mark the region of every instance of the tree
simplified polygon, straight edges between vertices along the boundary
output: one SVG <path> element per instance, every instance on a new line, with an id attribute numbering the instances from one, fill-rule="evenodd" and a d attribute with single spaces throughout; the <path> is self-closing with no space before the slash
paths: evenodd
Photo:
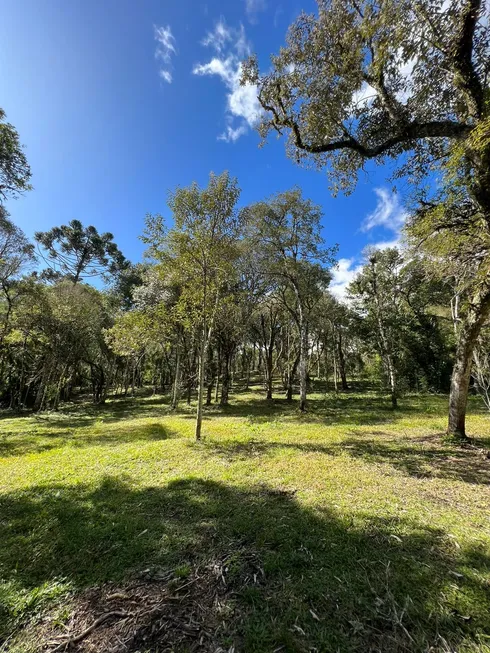
<path id="1" fill-rule="evenodd" d="M 64 276 L 76 284 L 82 280 L 102 275 L 104 273 L 115 274 L 124 268 L 127 264 L 124 257 L 113 240 L 113 235 L 109 233 L 99 234 L 94 226 L 84 227 L 79 220 L 72 220 L 68 224 L 53 228 L 46 232 L 35 232 L 35 239 L 46 253 L 45 259 L 50 267 L 50 271 L 46 276 L 51 279 L 58 279 Z"/>
<path id="2" fill-rule="evenodd" d="M 489 47 L 490 31 L 482 19 L 485 10 L 482 0 L 456 0 L 446 3 L 441 0 L 390 0 L 380 3 L 375 0 L 318 0 L 318 15 L 301 15 L 289 29 L 287 44 L 272 61 L 272 72 L 260 77 L 256 58 L 252 57 L 243 67 L 243 83 L 257 84 L 259 100 L 264 111 L 259 129 L 264 138 L 272 130 L 287 136 L 287 150 L 299 163 L 310 161 L 319 167 L 327 165 L 334 190 L 351 190 L 365 161 L 372 158 L 378 165 L 389 159 L 402 159 L 398 174 L 410 173 L 413 180 L 419 180 L 435 167 L 442 168 L 450 156 L 456 157 L 461 177 L 474 213 L 478 214 L 485 240 L 490 237 L 490 106 L 487 100 L 490 66 Z M 470 292 L 467 311 L 463 317 L 451 383 L 448 435 L 465 439 L 465 413 L 473 350 L 483 323 L 490 312 L 490 268 L 483 265 Z M 433 223 L 433 233 L 439 227 Z"/>
<path id="3" fill-rule="evenodd" d="M 393 409 L 397 407 L 398 393 L 398 383 L 395 359 L 396 353 L 396 344 L 401 323 L 400 312 L 399 269 L 402 263 L 402 259 L 397 249 L 391 249 L 384 251 L 375 250 L 369 254 L 367 263 L 349 287 L 349 292 L 351 296 L 360 298 L 360 308 L 372 323 L 372 330 L 376 335 L 376 347 L 383 362 L 390 389 Z"/>
<path id="4" fill-rule="evenodd" d="M 326 248 L 320 234 L 321 209 L 308 200 L 303 199 L 300 190 L 294 189 L 249 207 L 249 221 L 250 237 L 261 255 L 262 273 L 271 279 L 274 285 L 272 291 L 278 296 L 297 324 L 300 342 L 299 361 L 300 396 L 300 411 L 306 411 L 308 338 L 308 327 L 309 317 L 313 308 L 320 299 L 322 290 L 329 284 L 330 276 L 324 265 L 332 265 L 336 247 Z"/>
<path id="5" fill-rule="evenodd" d="M 3 319 L 3 328 L 0 337 L 0 344 L 6 332 L 10 316 L 13 308 L 14 300 L 14 289 L 21 273 L 25 271 L 34 258 L 32 245 L 28 240 L 22 230 L 18 227 L 10 220 L 4 207 L 0 206 L 0 286 L 5 302 L 5 309 Z"/>
<path id="6" fill-rule="evenodd" d="M 103 335 L 105 329 L 111 326 L 112 319 L 110 307 L 105 296 L 95 289 L 83 284 L 75 285 L 65 280 L 48 286 L 32 278 L 25 281 L 21 299 L 16 304 L 6 340 L 10 349 L 9 374 L 7 389 L 11 406 L 33 406 L 37 411 L 49 407 L 56 409 L 62 396 L 69 397 L 72 389 L 82 378 L 88 378 L 92 387 L 95 401 L 103 401 L 108 363 L 108 354 Z"/>
<path id="7" fill-rule="evenodd" d="M 277 341 L 281 326 L 281 311 L 284 308 L 275 295 L 267 295 L 258 305 L 255 312 L 251 326 L 256 340 L 259 344 L 264 357 L 264 370 L 266 393 L 267 400 L 272 400 L 273 390 L 273 377 L 275 369 L 274 360 L 274 351 L 277 347 Z"/>
<path id="8" fill-rule="evenodd" d="M 237 244 L 241 226 L 241 215 L 236 206 L 240 192 L 237 181 L 226 172 L 219 175 L 211 174 L 207 188 L 200 188 L 196 182 L 185 188 L 178 188 L 170 194 L 168 203 L 173 215 L 174 227 L 166 232 L 160 216 L 148 216 L 145 240 L 150 246 L 150 255 L 163 262 L 179 276 L 182 292 L 179 302 L 188 319 L 199 326 L 199 354 L 198 393 L 195 436 L 198 441 L 201 436 L 205 373 L 209 344 L 214 329 L 216 316 L 221 304 L 226 301 L 226 291 L 234 271 L 233 264 L 238 255 Z"/>
<path id="9" fill-rule="evenodd" d="M 490 356 L 489 337 L 488 330 L 483 330 L 480 336 L 476 347 L 473 354 L 474 358 L 473 377 L 476 390 L 482 398 L 486 407 L 490 412 Z"/>
<path id="10" fill-rule="evenodd" d="M 347 379 L 346 350 L 345 335 L 349 333 L 352 316 L 352 311 L 346 304 L 342 303 L 328 293 L 324 293 L 315 311 L 314 320 L 314 330 L 316 331 L 317 363 L 318 376 L 320 376 L 320 342 L 322 342 L 325 355 L 330 351 L 333 367 L 334 386 L 337 390 L 337 373 L 339 374 L 342 388 L 344 391 L 349 389 Z"/>
<path id="11" fill-rule="evenodd" d="M 0 206 L 9 198 L 18 196 L 21 193 L 31 188 L 30 184 L 31 172 L 29 165 L 20 143 L 18 134 L 16 130 L 11 124 L 6 121 L 6 116 L 4 110 L 0 108 Z"/>

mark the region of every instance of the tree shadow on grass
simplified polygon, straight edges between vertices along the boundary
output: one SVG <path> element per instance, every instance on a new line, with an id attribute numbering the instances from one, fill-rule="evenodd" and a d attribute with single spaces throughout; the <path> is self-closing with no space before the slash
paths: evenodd
<path id="1" fill-rule="evenodd" d="M 40 421 L 55 420 L 63 420 L 68 427 L 74 427 L 82 425 L 90 425 L 100 420 L 109 423 L 126 419 L 142 418 L 148 416 L 163 416 L 168 414 L 170 410 L 170 399 L 168 395 L 143 395 L 134 397 L 121 397 L 111 398 L 100 404 L 95 404 L 88 399 L 83 398 L 61 404 L 58 411 L 45 411 L 37 413 L 32 410 L 12 411 L 8 409 L 0 410 L 0 421 L 7 420 L 34 417 Z"/>
<path id="2" fill-rule="evenodd" d="M 91 430 L 89 426 L 79 422 L 75 428 L 80 430 L 76 430 L 63 420 L 54 420 L 47 423 L 45 429 L 36 425 L 38 429 L 31 434 L 14 431 L 0 433 L 0 457 L 22 456 L 28 454 L 39 453 L 64 447 L 80 448 L 91 446 L 116 446 L 127 443 L 140 441 L 165 440 L 181 436 L 158 421 L 134 424 L 121 422 L 116 426 L 104 428 L 100 432 Z"/>
<path id="3" fill-rule="evenodd" d="M 373 515 L 355 520 L 327 507 L 316 510 L 300 505 L 293 493 L 259 485 L 246 489 L 193 477 L 171 482 L 167 486 L 136 489 L 122 480 L 108 477 L 99 486 L 40 486 L 21 493 L 0 496 L 0 575 L 5 582 L 7 600 L 0 618 L 0 632 L 5 638 L 14 621 L 15 596 L 32 596 L 38 587 L 60 580 L 75 593 L 87 587 L 120 580 L 143 569 L 158 566 L 166 569 L 184 564 L 192 566 L 213 559 L 221 551 L 234 552 L 223 572 L 223 581 L 235 608 L 221 617 L 225 623 L 223 647 L 246 651 L 404 651 L 446 650 L 444 641 L 455 648 L 490 631 L 490 601 L 484 575 L 488 578 L 490 561 L 484 548 L 459 548 L 441 531 L 407 519 L 387 520 Z M 251 578 L 244 568 L 252 555 L 261 571 Z M 23 601 L 35 612 L 39 605 Z"/>
<path id="4" fill-rule="evenodd" d="M 282 450 L 293 449 L 299 452 L 321 454 L 331 456 L 347 455 L 354 458 L 360 458 L 372 463 L 385 463 L 410 476 L 418 478 L 442 478 L 474 484 L 490 485 L 490 462 L 487 449 L 471 446 L 464 448 L 456 446 L 444 445 L 441 441 L 442 435 L 438 434 L 430 438 L 402 439 L 380 431 L 370 432 L 379 439 L 366 438 L 357 434 L 338 443 L 327 444 L 312 442 L 273 441 L 253 438 L 245 441 L 229 440 L 204 440 L 202 446 L 207 455 L 222 457 L 230 462 L 275 454 Z"/>
<path id="5" fill-rule="evenodd" d="M 259 423 L 271 421 L 278 419 L 303 423 L 315 423 L 327 425 L 340 424 L 350 424 L 367 425 L 381 423 L 393 422 L 400 418 L 400 414 L 415 411 L 415 408 L 407 404 L 401 412 L 394 411 L 388 401 L 383 397 L 370 396 L 340 395 L 318 398 L 309 398 L 308 403 L 308 410 L 304 413 L 299 413 L 297 401 L 289 402 L 281 397 L 268 400 L 262 397 L 254 398 L 243 401 L 233 402 L 226 407 L 212 406 L 207 409 L 207 415 L 212 418 L 214 415 L 246 418 L 253 423 Z"/>
<path id="6" fill-rule="evenodd" d="M 490 485 L 490 460 L 487 456 L 488 450 L 473 446 L 461 447 L 442 444 L 442 433 L 429 437 L 406 439 L 395 438 L 391 436 L 376 440 L 353 437 L 343 441 L 342 448 L 351 456 L 378 463 L 382 462 L 388 464 L 410 476 L 420 478 L 443 478 L 475 484 L 483 484 Z"/>

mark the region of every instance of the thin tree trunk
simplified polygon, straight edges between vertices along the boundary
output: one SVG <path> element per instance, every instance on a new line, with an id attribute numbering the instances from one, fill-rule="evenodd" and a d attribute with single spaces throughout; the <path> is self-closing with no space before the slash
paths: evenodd
<path id="1" fill-rule="evenodd" d="M 382 356 L 385 365 L 390 387 L 392 407 L 397 409 L 397 382 L 395 369 L 391 347 L 386 334 L 381 313 L 381 308 L 379 300 L 378 292 L 376 271 L 373 262 L 373 291 L 376 308 L 376 317 L 378 328 L 378 335 L 381 346 Z"/>
<path id="2" fill-rule="evenodd" d="M 228 405 L 229 401 L 230 377 L 230 367 L 231 355 L 225 348 L 225 352 L 223 362 L 223 369 L 221 389 L 221 394 L 220 405 L 224 406 Z"/>
<path id="3" fill-rule="evenodd" d="M 482 297 L 480 292 L 474 297 L 467 315 L 461 322 L 459 329 L 459 334 L 454 366 L 452 374 L 450 390 L 448 423 L 447 434 L 452 438 L 463 441 L 467 438 L 465 424 L 468 393 L 473 359 L 473 354 L 482 326 L 490 313 L 490 291 L 487 291 Z"/>
<path id="4" fill-rule="evenodd" d="M 221 360 L 221 350 L 219 346 L 218 345 L 217 354 L 217 368 L 215 388 L 215 403 L 217 404 L 219 400 L 219 395 L 220 381 L 222 361 Z"/>
<path id="5" fill-rule="evenodd" d="M 386 361 L 389 379 L 391 394 L 391 400 L 393 408 L 397 408 L 398 403 L 397 402 L 397 397 L 396 378 L 393 360 L 391 354 L 387 352 L 386 357 Z"/>
<path id="6" fill-rule="evenodd" d="M 300 348 L 299 371 L 300 400 L 299 405 L 300 411 L 304 412 L 306 409 L 307 387 L 307 365 L 308 343 L 308 330 L 302 315 L 300 317 Z"/>
<path id="7" fill-rule="evenodd" d="M 206 406 L 210 406 L 212 402 L 212 393 L 214 385 L 215 374 L 215 370 L 213 356 L 214 351 L 212 347 L 208 347 L 207 369 L 206 392 Z"/>
<path id="8" fill-rule="evenodd" d="M 347 390 L 349 389 L 347 381 L 345 366 L 345 358 L 342 347 L 342 335 L 339 329 L 338 336 L 337 348 L 338 354 L 339 370 L 341 379 L 342 389 Z"/>
<path id="9" fill-rule="evenodd" d="M 272 366 L 272 356 L 267 356 L 267 375 L 266 384 L 267 392 L 266 396 L 267 400 L 272 400 L 273 396 L 273 389 Z"/>
<path id="10" fill-rule="evenodd" d="M 199 372 L 198 393 L 196 417 L 195 437 L 198 442 L 201 438 L 202 418 L 204 391 L 205 371 L 205 367 L 207 344 L 206 345 L 207 338 L 206 321 L 203 317 L 203 327 L 200 347 L 199 366 Z"/>
<path id="11" fill-rule="evenodd" d="M 181 377 L 180 368 L 180 348 L 177 343 L 176 352 L 176 357 L 175 372 L 173 388 L 171 407 L 173 410 L 177 409 L 179 400 L 180 390 L 180 375 Z"/>
<path id="12" fill-rule="evenodd" d="M 246 379 L 246 383 L 245 390 L 247 391 L 249 390 L 251 374 L 251 357 L 249 352 L 247 352 L 247 358 Z"/>

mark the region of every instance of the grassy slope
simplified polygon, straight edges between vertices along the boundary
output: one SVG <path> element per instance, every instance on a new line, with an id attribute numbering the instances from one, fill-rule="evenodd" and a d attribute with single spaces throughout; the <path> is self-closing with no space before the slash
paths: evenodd
<path id="1" fill-rule="evenodd" d="M 258 391 L 236 396 L 228 409 L 207 411 L 203 443 L 192 442 L 192 413 L 170 414 L 159 396 L 111 403 L 101 409 L 79 406 L 58 414 L 0 419 L 0 579 L 0 641 L 32 617 L 45 612 L 68 592 L 121 578 L 148 566 L 194 565 L 224 551 L 233 554 L 226 571 L 235 607 L 228 631 L 224 630 L 223 646 L 234 643 L 238 651 L 404 651 L 446 650 L 490 651 L 490 462 L 480 450 L 461 450 L 441 443 L 446 402 L 442 397 L 406 397 L 397 413 L 390 410 L 387 401 L 370 394 L 314 395 L 309 413 L 303 416 L 279 399 L 270 406 Z M 490 446 L 490 422 L 474 406 L 468 429 L 484 447 Z M 252 582 L 244 581 L 252 557 L 257 571 Z M 5 650 L 22 650 L 10 644 Z"/>

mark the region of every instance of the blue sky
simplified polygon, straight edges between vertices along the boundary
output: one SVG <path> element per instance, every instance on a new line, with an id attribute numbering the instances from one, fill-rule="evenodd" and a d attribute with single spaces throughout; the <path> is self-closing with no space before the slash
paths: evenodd
<path id="1" fill-rule="evenodd" d="M 325 173 L 302 169 L 286 158 L 283 142 L 273 139 L 265 148 L 259 148 L 259 137 L 252 127 L 256 118 L 256 102 L 252 93 L 237 86 L 240 61 L 249 51 L 257 52 L 262 66 L 267 67 L 270 55 L 283 44 L 287 27 L 301 10 L 315 10 L 314 0 L 178 0 L 3 0 L 0 27 L 0 76 L 3 86 L 0 104 L 18 130 L 32 169 L 34 190 L 8 205 L 13 219 L 29 235 L 76 218 L 103 231 L 111 231 L 124 254 L 133 261 L 141 260 L 144 247 L 138 238 L 142 231 L 145 213 L 159 212 L 169 217 L 166 202 L 167 190 L 196 181 L 205 185 L 210 171 L 230 170 L 242 187 L 241 204 L 249 203 L 299 184 L 305 195 L 321 205 L 325 213 L 323 234 L 328 244 L 338 243 L 341 262 L 334 281 L 339 294 L 361 261 L 361 252 L 367 244 L 394 242 L 404 217 L 400 196 L 393 196 L 386 180 L 389 171 L 368 166 L 369 174 L 361 177 L 357 189 L 350 197 L 330 197 Z"/>

